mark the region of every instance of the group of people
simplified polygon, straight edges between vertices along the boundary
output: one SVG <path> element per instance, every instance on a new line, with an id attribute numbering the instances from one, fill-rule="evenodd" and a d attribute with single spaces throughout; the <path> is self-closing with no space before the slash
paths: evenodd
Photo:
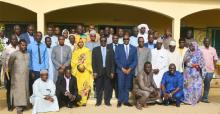
<path id="1" fill-rule="evenodd" d="M 103 98 L 105 106 L 111 106 L 111 100 L 114 89 L 115 96 L 118 100 L 117 107 L 126 106 L 132 106 L 133 104 L 129 102 L 129 92 L 134 96 L 134 103 L 137 108 L 141 109 L 151 103 L 162 103 L 166 105 L 175 103 L 178 108 L 182 102 L 187 104 L 194 105 L 200 101 L 208 103 L 208 95 L 210 87 L 210 83 L 213 75 L 218 57 L 214 48 L 210 46 L 210 39 L 204 38 L 204 46 L 199 47 L 193 38 L 179 38 L 179 48 L 176 42 L 172 37 L 172 34 L 169 29 L 166 29 L 164 35 L 159 36 L 157 31 L 150 30 L 146 24 L 141 24 L 132 29 L 132 33 L 127 32 L 119 28 L 116 34 L 113 28 L 107 27 L 97 33 L 95 28 L 92 24 L 86 31 L 84 26 L 78 25 L 75 29 L 69 30 L 65 29 L 61 31 L 59 27 L 48 26 L 47 33 L 44 37 L 40 31 L 35 32 L 34 25 L 27 25 L 27 32 L 21 34 L 21 29 L 19 25 L 14 25 L 14 33 L 8 38 L 5 37 L 3 30 L 0 30 L 1 45 L 5 47 L 2 52 L 2 74 L 4 74 L 5 86 L 7 90 L 7 102 L 9 111 L 16 107 L 18 114 L 21 114 L 30 101 L 33 107 L 32 113 L 35 114 L 41 112 L 58 111 L 60 107 L 65 106 L 71 108 L 75 106 L 86 106 L 89 96 L 94 96 L 96 99 L 96 106 L 101 106 Z M 204 91 L 202 96 L 203 80 L 204 82 Z"/>

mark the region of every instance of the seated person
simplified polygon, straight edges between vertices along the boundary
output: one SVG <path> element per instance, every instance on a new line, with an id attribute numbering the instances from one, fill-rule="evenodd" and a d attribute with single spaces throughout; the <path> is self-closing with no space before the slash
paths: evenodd
<path id="1" fill-rule="evenodd" d="M 33 85 L 33 93 L 31 97 L 30 96 L 30 101 L 32 104 L 33 105 L 32 114 L 36 114 L 42 112 L 59 111 L 59 108 L 57 98 L 55 95 L 56 88 L 55 85 L 52 80 L 48 80 L 48 72 L 47 70 L 44 70 L 40 71 L 40 78 L 35 81 Z"/>
<path id="2" fill-rule="evenodd" d="M 56 83 L 57 90 L 56 93 L 58 98 L 59 104 L 59 105 L 61 108 L 64 103 L 68 108 L 72 108 L 74 106 L 72 105 L 77 105 L 77 101 L 78 103 L 81 99 L 81 97 L 82 96 L 78 95 L 77 82 L 75 77 L 71 75 L 71 71 L 70 67 L 66 67 L 64 71 L 64 76 L 59 76 L 59 77 Z"/>
<path id="3" fill-rule="evenodd" d="M 161 87 L 162 91 L 161 95 L 163 102 L 166 106 L 172 103 L 172 102 L 176 102 L 176 106 L 179 107 L 180 107 L 180 104 L 183 99 L 183 77 L 181 73 L 177 71 L 176 72 L 176 68 L 175 64 L 170 64 L 169 67 L 169 71 L 165 72 L 162 79 L 161 83 Z"/>
<path id="4" fill-rule="evenodd" d="M 159 90 L 158 90 L 156 85 L 153 79 L 152 64 L 150 62 L 146 62 L 144 65 L 144 71 L 143 71 L 139 73 L 134 81 L 133 91 L 136 101 L 136 108 L 138 109 L 142 109 L 142 108 L 147 106 L 147 104 L 145 104 L 149 101 L 153 101 L 151 100 L 156 101 L 158 98 L 159 100 Z"/>

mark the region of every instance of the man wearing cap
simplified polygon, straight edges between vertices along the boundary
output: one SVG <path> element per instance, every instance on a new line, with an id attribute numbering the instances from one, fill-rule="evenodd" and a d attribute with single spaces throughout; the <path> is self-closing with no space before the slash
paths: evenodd
<path id="1" fill-rule="evenodd" d="M 97 31 L 94 30 L 90 31 L 90 41 L 89 41 L 86 43 L 86 47 L 90 49 L 92 52 L 93 48 L 100 46 L 98 45 L 100 45 L 99 42 L 96 42 L 96 32 Z"/>
<path id="2" fill-rule="evenodd" d="M 156 48 L 151 50 L 152 54 L 152 65 L 154 76 L 154 80 L 157 86 L 157 88 L 160 88 L 160 83 L 162 79 L 162 77 L 165 71 L 166 72 L 168 68 L 168 55 L 167 57 L 168 53 L 167 50 L 163 48 L 163 41 L 160 37 L 157 41 Z"/>
<path id="3" fill-rule="evenodd" d="M 181 59 L 180 61 L 181 56 L 180 58 L 180 53 L 178 53 L 178 50 L 176 48 L 176 41 L 175 40 L 171 40 L 169 45 L 168 56 L 168 62 L 169 60 L 168 64 L 172 64 L 171 63 L 175 64 L 177 72 L 178 71 L 180 71 L 182 66 Z"/>
<path id="4" fill-rule="evenodd" d="M 33 93 L 31 97 L 30 96 L 30 101 L 32 104 L 33 105 L 32 114 L 36 114 L 42 112 L 48 112 L 55 111 L 59 111 L 59 108 L 57 98 L 55 94 L 56 88 L 56 87 L 52 80 L 48 80 L 48 71 L 46 70 L 41 70 L 40 73 L 40 78 L 35 81 L 33 85 Z"/>

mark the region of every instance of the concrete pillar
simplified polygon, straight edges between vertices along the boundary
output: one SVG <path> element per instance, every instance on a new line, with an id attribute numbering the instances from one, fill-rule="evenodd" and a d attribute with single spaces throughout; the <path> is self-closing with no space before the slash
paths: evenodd
<path id="1" fill-rule="evenodd" d="M 44 35 L 44 33 L 45 27 L 44 29 L 45 25 L 45 22 L 44 13 L 37 13 L 37 31 L 41 31 Z"/>
<path id="2" fill-rule="evenodd" d="M 180 31 L 181 23 L 181 19 L 179 18 L 174 18 L 172 22 L 172 35 L 176 42 L 177 42 L 177 46 L 178 46 L 178 42 L 180 38 Z"/>

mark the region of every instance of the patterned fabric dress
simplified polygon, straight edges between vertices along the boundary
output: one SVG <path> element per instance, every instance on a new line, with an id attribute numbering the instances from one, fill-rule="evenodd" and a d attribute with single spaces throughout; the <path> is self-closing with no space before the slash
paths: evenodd
<path id="1" fill-rule="evenodd" d="M 187 60 L 188 62 L 185 67 L 185 69 L 183 73 L 184 77 L 184 102 L 188 104 L 194 105 L 199 101 L 201 96 L 202 96 L 202 77 L 205 72 L 205 67 L 204 58 L 203 58 L 201 50 L 199 49 L 197 44 L 196 42 L 192 42 L 192 44 L 195 48 L 195 51 L 193 52 L 190 51 L 190 49 L 188 49 L 185 55 L 184 60 L 184 64 Z M 197 67 L 194 66 L 197 65 Z"/>

